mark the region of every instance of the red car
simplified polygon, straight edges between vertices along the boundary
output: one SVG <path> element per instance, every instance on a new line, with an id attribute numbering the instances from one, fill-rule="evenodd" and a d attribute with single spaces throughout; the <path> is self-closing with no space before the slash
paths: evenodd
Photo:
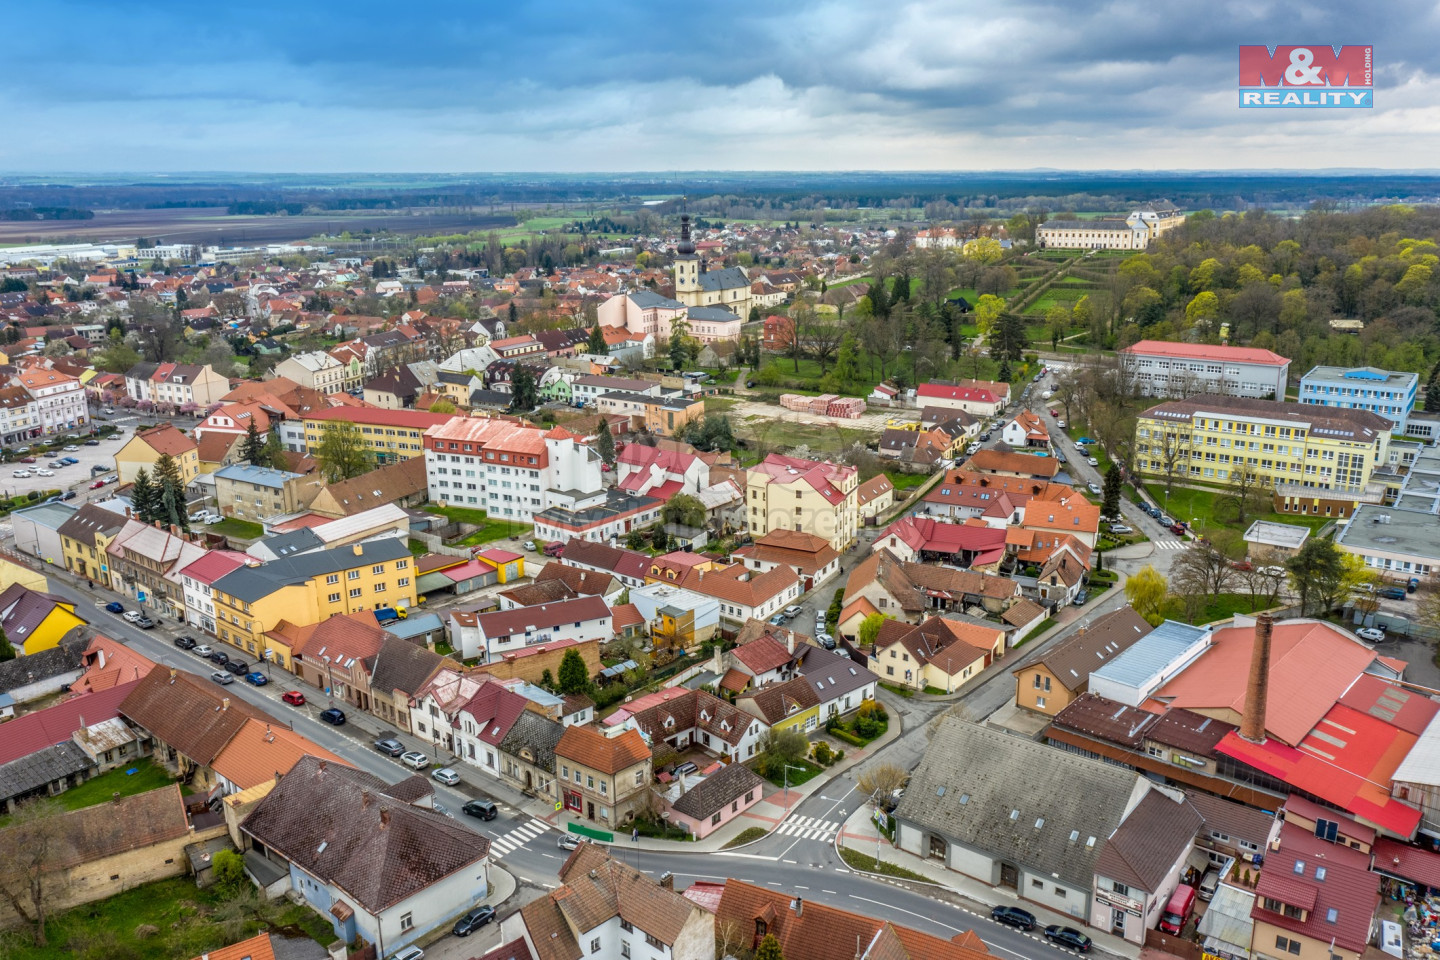
<path id="1" fill-rule="evenodd" d="M 101 479 L 96 481 L 89 485 L 89 489 L 93 490 L 100 489 L 106 486 L 105 480 Z"/>
<path id="2" fill-rule="evenodd" d="M 1170 531 L 1177 535 L 1183 535 L 1186 531 L 1186 527 L 1178 523 L 1170 525 Z"/>
<path id="3" fill-rule="evenodd" d="M 292 705 L 301 706 L 307 702 L 304 694 L 298 691 L 291 690 L 282 695 L 282 700 Z"/>

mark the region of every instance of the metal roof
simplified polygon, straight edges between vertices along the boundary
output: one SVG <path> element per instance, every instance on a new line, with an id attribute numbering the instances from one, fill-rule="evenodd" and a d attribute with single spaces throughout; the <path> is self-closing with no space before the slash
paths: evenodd
<path id="1" fill-rule="evenodd" d="M 1102 678 L 1124 686 L 1139 687 L 1211 631 L 1207 629 L 1167 620 L 1112 660 L 1091 672 L 1091 679 Z"/>

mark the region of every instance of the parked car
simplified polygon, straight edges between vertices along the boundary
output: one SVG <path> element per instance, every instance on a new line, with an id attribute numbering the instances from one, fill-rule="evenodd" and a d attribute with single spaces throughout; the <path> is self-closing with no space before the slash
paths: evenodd
<path id="1" fill-rule="evenodd" d="M 1211 867 L 1203 875 L 1198 888 L 1198 895 L 1201 900 L 1207 902 L 1212 900 L 1218 887 L 1220 876 L 1217 868 Z"/>
<path id="2" fill-rule="evenodd" d="M 1036 920 L 1033 914 L 1021 908 L 1003 905 L 992 908 L 991 917 L 994 921 L 1015 927 L 1022 930 L 1028 931 L 1034 928 L 1036 924 Z"/>
<path id="3" fill-rule="evenodd" d="M 675 766 L 674 771 L 674 776 L 679 777 L 694 774 L 698 772 L 698 766 L 694 763 L 690 761 L 685 761 Z"/>
<path id="4" fill-rule="evenodd" d="M 83 442 L 85 446 L 100 446 L 100 441 L 94 438 L 90 438 Z"/>
<path id="5" fill-rule="evenodd" d="M 1387 586 L 1381 588 L 1377 591 L 1379 596 L 1383 598 L 1397 600 L 1407 599 L 1408 595 L 1405 587 L 1393 586 Z"/>
<path id="6" fill-rule="evenodd" d="M 145 614 L 137 609 L 124 613 L 123 619 L 129 622 L 133 623 L 139 620 Z"/>
<path id="7" fill-rule="evenodd" d="M 51 469 L 60 469 L 67 465 L 67 461 L 65 460 L 57 459 L 46 465 Z"/>
<path id="8" fill-rule="evenodd" d="M 390 960 L 423 960 L 424 956 L 424 952 L 421 948 L 414 946 L 409 946 L 391 955 Z"/>
<path id="9" fill-rule="evenodd" d="M 1231 568 L 1241 572 L 1249 572 L 1252 568 L 1252 564 L 1247 560 L 1240 560 L 1238 561 L 1230 561 L 1229 565 Z"/>
<path id="10" fill-rule="evenodd" d="M 1177 535 L 1183 535 L 1186 531 L 1186 527 L 1180 523 L 1177 522 L 1169 524 L 1169 531 Z"/>
<path id="11" fill-rule="evenodd" d="M 306 702 L 305 695 L 299 691 L 291 690 L 283 694 L 281 698 L 283 701 L 294 706 L 303 706 Z"/>
<path id="12" fill-rule="evenodd" d="M 59 500 L 63 501 L 67 501 L 75 499 L 77 495 L 74 490 L 68 490 L 59 496 Z"/>
<path id="13" fill-rule="evenodd" d="M 1069 947 L 1081 952 L 1089 952 L 1092 941 L 1088 936 L 1073 928 L 1056 924 L 1045 927 L 1044 935 L 1047 939 L 1060 946 Z"/>
<path id="14" fill-rule="evenodd" d="M 264 686 L 269 683 L 269 679 L 262 673 L 258 671 L 252 671 L 245 675 L 246 681 L 257 687 Z"/>
<path id="15" fill-rule="evenodd" d="M 200 657 L 208 659 L 213 652 L 213 650 L 209 645 L 201 644 L 191 649 L 192 653 Z"/>
<path id="16" fill-rule="evenodd" d="M 1088 591 L 1084 590 L 1080 590 L 1076 595 L 1072 601 L 1072 606 L 1083 606 L 1088 600 Z"/>
<path id="17" fill-rule="evenodd" d="M 1055 457 L 1057 461 L 1063 464 L 1068 462 L 1068 460 L 1064 454 L 1057 449 L 1055 453 Z"/>
<path id="18" fill-rule="evenodd" d="M 1099 467 L 1099 462 L 1096 457 L 1090 456 L 1092 457 L 1087 457 L 1087 462 L 1090 466 L 1095 467 Z"/>
<path id="19" fill-rule="evenodd" d="M 552 557 L 559 557 L 563 555 L 565 544 L 560 541 L 551 541 L 545 545 L 543 552 L 545 556 Z"/>
<path id="20" fill-rule="evenodd" d="M 1181 885 L 1176 888 L 1162 914 L 1159 931 L 1177 936 L 1181 934 L 1192 913 L 1196 896 L 1196 888 L 1186 885 Z"/>
<path id="21" fill-rule="evenodd" d="M 786 622 L 786 618 L 783 613 L 778 613 L 769 618 L 768 623 L 774 626 L 778 626 L 782 625 Z"/>
<path id="22" fill-rule="evenodd" d="M 400 760 L 403 764 L 417 770 L 422 770 L 428 767 L 430 763 L 428 756 L 422 752 L 414 751 L 408 751 L 401 755 Z"/>
<path id="23" fill-rule="evenodd" d="M 30 471 L 26 469 L 20 469 L 12 471 L 12 477 L 24 479 L 25 478 L 30 478 L 32 475 Z"/>
<path id="24" fill-rule="evenodd" d="M 441 783 L 450 786 L 457 786 L 461 783 L 461 779 L 454 769 L 448 767 L 435 770 L 432 774 L 432 778 Z"/>
<path id="25" fill-rule="evenodd" d="M 77 465 L 80 461 L 74 457 L 63 457 L 59 462 L 66 465 Z"/>
<path id="26" fill-rule="evenodd" d="M 321 720 L 335 726 L 343 725 L 346 721 L 344 712 L 338 709 L 333 707 L 320 712 L 318 715 Z"/>
<path id="27" fill-rule="evenodd" d="M 402 743 L 396 739 L 392 738 L 383 738 L 374 742 L 373 746 L 380 752 L 392 757 L 397 757 L 405 753 L 405 749 Z"/>
<path id="28" fill-rule="evenodd" d="M 836 640 L 832 636 L 827 633 L 821 633 L 816 639 L 825 650 L 835 650 L 837 645 Z"/>
<path id="29" fill-rule="evenodd" d="M 560 849 L 573 851 L 578 847 L 581 841 L 579 837 L 573 834 L 566 833 L 559 835 L 556 846 Z"/>
<path id="30" fill-rule="evenodd" d="M 457 938 L 466 936 L 490 922 L 494 919 L 495 913 L 494 906 L 484 905 L 471 910 L 457 921 L 452 931 Z"/>
<path id="31" fill-rule="evenodd" d="M 1274 577 L 1284 577 L 1287 571 L 1283 566 L 1271 565 L 1258 568 L 1258 572 L 1264 575 Z"/>
<path id="32" fill-rule="evenodd" d="M 1171 526 L 1176 522 L 1166 515 L 1161 512 L 1156 518 L 1162 526 L 1169 527 Z"/>
<path id="33" fill-rule="evenodd" d="M 105 480 L 101 479 L 89 484 L 89 489 L 94 490 L 100 489 L 106 486 Z"/>
<path id="34" fill-rule="evenodd" d="M 227 670 L 236 675 L 242 675 L 250 673 L 251 669 L 249 664 L 241 660 L 228 660 L 225 665 Z"/>
<path id="35" fill-rule="evenodd" d="M 1355 631 L 1357 637 L 1368 642 L 1373 643 L 1382 642 L 1386 636 L 1384 630 L 1373 627 L 1366 627 Z"/>
<path id="36" fill-rule="evenodd" d="M 1098 496 L 1103 493 L 1102 487 L 1096 483 L 1092 482 L 1087 484 L 1087 489 L 1093 494 Z"/>
<path id="37" fill-rule="evenodd" d="M 535 552 L 537 548 L 535 542 L 532 540 L 528 540 L 524 542 L 524 549 L 530 552 Z"/>
<path id="38" fill-rule="evenodd" d="M 221 685 L 228 685 L 234 682 L 234 676 L 228 672 L 222 671 L 215 671 L 210 676 L 213 681 Z"/>
<path id="39" fill-rule="evenodd" d="M 229 658 L 227 654 L 222 651 L 214 650 L 208 654 L 207 658 L 213 662 L 218 664 L 223 665 L 229 662 Z"/>
<path id="40" fill-rule="evenodd" d="M 192 637 L 186 636 L 181 636 L 174 639 L 174 645 L 181 649 L 190 650 L 197 646 L 197 642 Z"/>
<path id="41" fill-rule="evenodd" d="M 68 444 L 63 447 L 64 452 L 75 452 L 79 450 L 79 446 L 72 444 Z"/>
<path id="42" fill-rule="evenodd" d="M 1112 523 L 1109 527 L 1109 532 L 1117 534 L 1130 534 L 1134 532 L 1131 527 L 1123 523 Z"/>
<path id="43" fill-rule="evenodd" d="M 96 464 L 91 466 L 91 473 L 94 474 L 106 473 L 112 468 L 107 464 Z"/>
<path id="44" fill-rule="evenodd" d="M 784 608 L 783 612 L 787 618 L 793 618 L 799 615 L 802 611 L 802 607 L 795 605 L 791 605 Z"/>
<path id="45" fill-rule="evenodd" d="M 492 801 L 480 799 L 467 801 L 462 808 L 462 812 L 467 815 L 476 817 L 483 820 L 494 820 L 498 814 L 496 806 Z"/>
<path id="46" fill-rule="evenodd" d="M 151 629 L 155 626 L 155 622 L 146 615 L 143 614 L 133 621 L 135 626 L 145 630 Z"/>
<path id="47" fill-rule="evenodd" d="M 1076 445 L 1085 445 L 1092 444 L 1096 442 L 1094 439 L 1087 436 L 1083 436 L 1075 440 Z"/>
<path id="48" fill-rule="evenodd" d="M 118 614 L 123 614 L 125 610 L 122 604 L 116 601 L 111 601 L 106 604 L 104 609 L 108 612 Z"/>

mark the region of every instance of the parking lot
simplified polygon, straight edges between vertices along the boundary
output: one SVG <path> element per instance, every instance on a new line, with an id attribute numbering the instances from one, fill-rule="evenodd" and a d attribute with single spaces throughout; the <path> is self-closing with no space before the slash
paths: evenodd
<path id="1" fill-rule="evenodd" d="M 86 441 L 91 439 L 88 434 L 78 434 L 79 439 L 70 440 L 66 446 L 74 448 L 49 452 L 31 444 L 29 453 L 17 453 L 17 461 L 5 465 L 4 473 L 0 475 L 0 492 L 7 496 L 21 495 L 38 490 L 76 490 L 83 494 L 94 480 L 114 473 L 115 454 L 130 436 L 127 431 L 96 440 L 94 446 L 87 446 Z M 60 467 L 51 465 L 63 457 L 75 458 L 78 463 Z M 106 473 L 92 473 L 92 467 L 104 464 Z M 24 457 L 34 458 L 35 463 L 19 462 Z M 14 475 L 18 473 L 29 473 L 28 477 Z"/>

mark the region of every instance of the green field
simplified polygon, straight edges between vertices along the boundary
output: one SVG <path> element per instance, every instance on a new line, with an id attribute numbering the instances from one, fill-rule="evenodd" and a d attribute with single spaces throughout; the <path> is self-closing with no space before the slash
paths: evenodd
<path id="1" fill-rule="evenodd" d="M 150 791 L 175 782 L 175 778 L 149 758 L 143 758 L 93 778 L 56 796 L 55 801 L 68 810 L 75 810 L 110 801 L 114 795 L 129 796 Z M 135 770 L 134 774 L 127 775 L 128 770 Z"/>
<path id="2" fill-rule="evenodd" d="M 253 540 L 258 539 L 264 535 L 264 529 L 262 525 L 230 517 L 208 527 L 208 530 L 217 534 L 244 540 Z"/>
<path id="3" fill-rule="evenodd" d="M 1264 608 L 1263 597 L 1258 606 L 1252 603 L 1252 598 L 1246 594 L 1226 594 L 1209 597 L 1205 605 L 1191 622 L 1197 625 L 1230 618 L 1236 614 L 1248 614 Z M 1177 597 L 1167 600 L 1164 609 L 1165 617 L 1186 623 L 1183 613 L 1183 604 Z"/>
<path id="4" fill-rule="evenodd" d="M 1216 501 L 1225 495 L 1222 491 L 1215 489 L 1201 489 L 1174 487 L 1167 498 L 1165 494 L 1163 482 L 1152 482 L 1146 484 L 1146 490 L 1157 505 L 1175 519 L 1190 522 L 1198 534 L 1204 536 L 1207 530 L 1222 529 L 1234 529 L 1240 532 L 1238 525 L 1225 521 L 1216 518 Z M 1326 525 L 1332 518 L 1282 514 L 1265 511 L 1248 516 L 1246 524 L 1260 520 L 1310 527 L 1314 531 Z"/>

